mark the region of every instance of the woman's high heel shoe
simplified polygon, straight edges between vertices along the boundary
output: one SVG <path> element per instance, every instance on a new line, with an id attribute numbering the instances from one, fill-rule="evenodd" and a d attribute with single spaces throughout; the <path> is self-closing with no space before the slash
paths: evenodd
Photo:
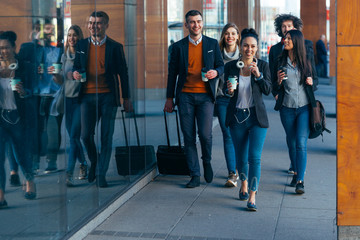
<path id="1" fill-rule="evenodd" d="M 30 200 L 32 200 L 36 198 L 36 187 L 35 183 L 32 183 L 34 188 L 34 190 L 32 191 L 26 191 L 24 195 L 24 198 Z"/>
<path id="2" fill-rule="evenodd" d="M 247 209 L 250 211 L 257 211 L 257 209 L 256 204 L 252 202 L 248 202 L 247 205 Z"/>
<path id="3" fill-rule="evenodd" d="M 249 199 L 249 195 L 248 192 L 241 192 L 241 189 L 239 192 L 239 199 L 242 201 L 247 201 Z"/>

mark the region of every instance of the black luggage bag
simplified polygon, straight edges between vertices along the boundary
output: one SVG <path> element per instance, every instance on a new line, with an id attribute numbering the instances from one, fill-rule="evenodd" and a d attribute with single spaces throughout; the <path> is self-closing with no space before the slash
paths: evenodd
<path id="1" fill-rule="evenodd" d="M 167 145 L 159 145 L 156 153 L 157 159 L 157 164 L 159 173 L 169 175 L 188 175 L 190 174 L 185 154 L 184 147 L 181 146 L 179 127 L 178 119 L 177 110 L 174 110 L 176 114 L 176 119 L 178 139 L 179 146 L 170 146 L 169 134 L 168 129 L 166 118 L 166 113 L 164 112 L 165 127 L 167 139 Z"/>
<path id="2" fill-rule="evenodd" d="M 149 145 L 145 145 L 141 146 L 140 143 L 137 124 L 135 114 L 133 114 L 134 119 L 136 136 L 137 140 L 137 146 L 129 146 L 126 130 L 124 114 L 124 110 L 121 111 L 122 116 L 124 131 L 125 140 L 126 146 L 116 147 L 115 150 L 115 156 L 118 174 L 123 176 L 130 175 L 135 175 L 144 172 L 154 166 L 156 161 L 155 156 L 155 151 L 153 146 Z"/>

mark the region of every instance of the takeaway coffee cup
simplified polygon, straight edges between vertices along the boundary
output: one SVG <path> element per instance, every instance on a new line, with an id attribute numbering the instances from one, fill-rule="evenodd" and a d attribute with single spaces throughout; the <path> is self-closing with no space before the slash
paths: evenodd
<path id="1" fill-rule="evenodd" d="M 42 74 L 44 73 L 44 65 L 45 64 L 41 63 L 40 63 L 39 67 L 40 65 L 40 69 L 39 73 Z"/>
<path id="2" fill-rule="evenodd" d="M 287 72 L 287 68 L 284 66 L 282 66 L 278 69 L 285 73 L 285 78 L 284 76 L 283 81 L 288 79 Z"/>
<path id="3" fill-rule="evenodd" d="M 231 84 L 231 89 L 234 90 L 237 88 L 237 76 L 230 76 L 229 75 L 228 80 Z"/>
<path id="4" fill-rule="evenodd" d="M 80 82 L 86 82 L 86 72 L 82 72 L 81 74 L 81 78 Z"/>
<path id="5" fill-rule="evenodd" d="M 208 70 L 206 68 L 202 68 L 201 73 L 202 77 L 202 81 L 205 82 L 209 81 L 208 80 L 205 76 Z"/>
<path id="6" fill-rule="evenodd" d="M 59 74 L 61 70 L 62 66 L 63 65 L 58 63 L 54 63 L 51 65 L 55 68 L 54 69 L 53 73 L 55 74 Z"/>
<path id="7" fill-rule="evenodd" d="M 16 91 L 16 85 L 22 81 L 19 79 L 11 79 L 11 82 L 10 82 L 12 90 L 15 91 Z"/>

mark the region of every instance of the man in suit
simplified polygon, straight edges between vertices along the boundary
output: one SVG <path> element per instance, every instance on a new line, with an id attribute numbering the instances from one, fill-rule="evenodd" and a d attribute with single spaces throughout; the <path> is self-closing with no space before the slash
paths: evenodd
<path id="1" fill-rule="evenodd" d="M 270 48 L 269 57 L 269 64 L 273 87 L 277 80 L 277 74 L 278 68 L 277 70 L 278 59 L 282 52 L 283 48 L 283 43 L 285 35 L 288 31 L 293 29 L 297 29 L 301 31 L 303 27 L 303 23 L 302 20 L 295 16 L 290 14 L 278 14 L 274 21 L 275 30 L 281 38 L 281 41 Z M 312 41 L 305 39 L 305 44 L 307 56 L 310 60 L 312 65 L 315 65 L 314 58 L 314 54 L 313 45 Z M 315 91 L 317 88 L 318 82 L 314 82 L 313 86 Z M 276 98 L 276 89 L 273 88 L 273 94 Z"/>
<path id="2" fill-rule="evenodd" d="M 34 173 L 38 174 L 40 162 L 40 157 L 46 155 L 47 167 L 43 173 L 51 173 L 57 171 L 57 155 L 60 147 L 61 139 L 61 126 L 63 115 L 61 112 L 56 116 L 52 116 L 50 111 L 52 103 L 54 99 L 54 95 L 60 88 L 61 84 L 57 83 L 51 71 L 49 73 L 48 68 L 54 63 L 59 63 L 63 51 L 62 47 L 55 47 L 53 43 L 55 32 L 55 27 L 51 18 L 45 18 L 44 22 L 44 26 L 40 35 L 42 39 L 35 39 L 31 42 L 22 44 L 19 53 L 19 59 L 23 61 L 25 65 L 24 71 L 26 72 L 25 76 L 31 85 L 32 95 L 29 99 L 29 105 L 26 110 L 33 116 L 29 123 L 31 131 L 32 142 L 33 166 Z"/>
<path id="3" fill-rule="evenodd" d="M 96 178 L 98 187 L 107 187 L 108 185 L 105 176 L 108 169 L 112 150 L 112 142 L 117 106 L 121 106 L 120 101 L 119 76 L 121 86 L 123 101 L 123 106 L 126 112 L 132 111 L 132 105 L 129 99 L 129 88 L 128 71 L 124 53 L 123 45 L 113 40 L 106 35 L 106 31 L 109 26 L 109 17 L 104 11 L 95 11 L 89 16 L 88 28 L 90 33 L 90 37 L 79 41 L 77 45 L 73 73 L 73 79 L 80 81 L 84 81 L 81 87 L 81 122 L 82 130 L 81 137 L 88 154 L 91 165 L 88 177 L 88 181 L 93 182 Z M 100 153 L 97 153 L 94 138 L 96 123 L 101 120 L 101 148 Z"/>
<path id="4" fill-rule="evenodd" d="M 303 23 L 301 19 L 293 15 L 289 14 L 278 14 L 274 21 L 275 30 L 281 38 L 281 41 L 270 48 L 269 57 L 269 66 L 271 75 L 272 87 L 272 93 L 276 100 L 278 96 L 278 85 L 277 80 L 278 64 L 278 60 L 283 50 L 283 44 L 285 36 L 287 32 L 293 29 L 297 29 L 301 31 L 303 27 Z M 310 61 L 312 66 L 315 66 L 313 45 L 312 41 L 305 39 L 305 44 L 307 57 Z M 317 76 L 313 76 L 314 81 L 313 86 L 314 92 L 317 88 L 318 82 Z M 288 171 L 289 174 L 294 174 L 293 168 L 290 163 L 290 167 Z M 314 73 L 316 74 L 315 68 Z"/>
<path id="5" fill-rule="evenodd" d="M 318 61 L 317 68 L 317 72 L 320 77 L 327 77 L 327 50 L 325 45 L 326 39 L 326 37 L 323 33 L 320 37 L 320 38 L 316 43 L 316 47 L 317 63 Z"/>
<path id="6" fill-rule="evenodd" d="M 196 10 L 190 10 L 185 16 L 186 21 L 185 26 L 189 31 L 189 35 L 183 39 L 173 44 L 168 71 L 167 98 L 165 104 L 164 111 L 168 112 L 172 112 L 176 104 L 179 110 L 181 127 L 184 137 L 185 151 L 190 172 L 191 180 L 185 187 L 192 188 L 200 186 L 200 168 L 196 145 L 196 124 L 197 126 L 201 146 L 203 167 L 204 167 L 204 177 L 207 183 L 212 182 L 213 176 L 213 171 L 211 165 L 212 137 L 212 124 L 215 98 L 216 84 L 217 78 L 223 73 L 224 65 L 217 40 L 202 35 L 203 22 L 201 13 Z M 205 75 L 206 79 L 202 80 L 202 68 L 205 68 Z M 175 104 L 172 99 L 175 97 Z"/>

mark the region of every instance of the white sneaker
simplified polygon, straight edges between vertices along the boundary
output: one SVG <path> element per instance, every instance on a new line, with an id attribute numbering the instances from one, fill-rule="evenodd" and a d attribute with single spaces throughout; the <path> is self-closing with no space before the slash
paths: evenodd
<path id="1" fill-rule="evenodd" d="M 237 187 L 237 180 L 239 179 L 238 175 L 234 173 L 230 173 L 227 180 L 225 184 L 226 187 Z"/>

